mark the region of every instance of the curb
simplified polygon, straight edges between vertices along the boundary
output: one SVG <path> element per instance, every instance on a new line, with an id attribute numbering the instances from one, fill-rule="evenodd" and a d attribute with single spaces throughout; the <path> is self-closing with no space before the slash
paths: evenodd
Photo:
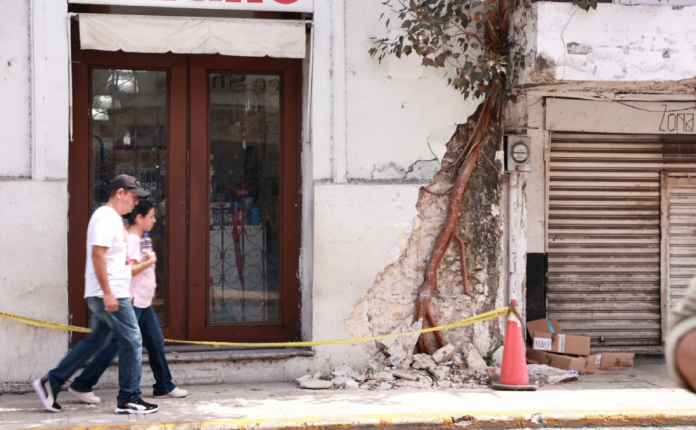
<path id="1" fill-rule="evenodd" d="M 280 430 L 287 429 L 324 430 L 371 429 L 380 427 L 419 428 L 435 429 L 462 428 L 480 429 L 513 428 L 585 427 L 596 426 L 608 427 L 617 426 L 643 426 L 648 423 L 653 427 L 692 424 L 696 423 L 696 410 L 635 410 L 613 411 L 606 411 L 517 411 L 434 413 L 352 415 L 332 417 L 314 416 L 281 419 L 275 418 L 228 419 L 179 422 L 117 424 L 57 427 L 50 430 L 220 430 Z"/>

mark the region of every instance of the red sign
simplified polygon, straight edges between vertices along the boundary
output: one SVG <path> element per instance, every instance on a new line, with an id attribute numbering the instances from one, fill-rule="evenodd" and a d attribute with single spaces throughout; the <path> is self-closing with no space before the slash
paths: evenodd
<path id="1" fill-rule="evenodd" d="M 81 4 L 106 5 L 137 6 L 155 7 L 178 8 L 215 9 L 262 11 L 308 12 L 309 13 L 313 12 L 313 4 L 314 0 L 68 0 L 68 3 Z"/>

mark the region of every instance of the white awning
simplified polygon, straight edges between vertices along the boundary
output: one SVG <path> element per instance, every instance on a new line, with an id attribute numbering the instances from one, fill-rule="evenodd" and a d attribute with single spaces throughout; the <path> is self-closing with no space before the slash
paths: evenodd
<path id="1" fill-rule="evenodd" d="M 79 14 L 80 41 L 81 49 L 150 53 L 209 54 L 219 54 L 229 56 L 236 56 L 288 58 L 304 58 L 306 46 L 305 21 L 190 17 L 150 16 L 98 14 Z"/>

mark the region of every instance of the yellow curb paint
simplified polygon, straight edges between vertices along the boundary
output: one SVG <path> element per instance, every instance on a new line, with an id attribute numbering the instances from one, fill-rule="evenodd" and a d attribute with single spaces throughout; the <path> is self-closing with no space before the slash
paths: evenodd
<path id="1" fill-rule="evenodd" d="M 172 343 L 198 345 L 221 346 L 250 347 L 305 347 L 340 344 L 350 344 L 384 339 L 451 329 L 506 316 L 510 313 L 509 307 L 505 307 L 462 320 L 451 324 L 414 331 L 367 337 L 335 340 L 299 342 L 265 343 L 247 343 L 225 342 L 191 341 L 175 340 L 165 339 L 165 342 Z M 54 323 L 7 313 L 0 312 L 0 316 L 18 321 L 39 327 L 68 331 L 72 331 L 86 333 L 90 333 L 91 329 L 63 324 Z"/>
<path id="2" fill-rule="evenodd" d="M 296 428 L 311 429 L 344 429 L 365 426 L 395 427 L 401 425 L 429 425 L 445 427 L 455 425 L 459 428 L 468 426 L 485 427 L 514 424 L 536 427 L 543 425 L 552 426 L 582 427 L 600 424 L 605 425 L 621 425 L 645 424 L 647 420 L 652 424 L 662 424 L 696 422 L 696 410 L 636 410 L 609 410 L 605 411 L 593 410 L 566 411 L 556 410 L 498 411 L 470 412 L 463 411 L 455 412 L 348 415 L 328 418 L 324 416 L 309 416 L 305 417 L 229 419 L 190 421 L 159 423 L 137 423 L 77 426 L 45 428 L 36 430 L 141 430 L 169 429 L 174 430 L 182 428 L 203 430 L 214 429 L 235 429 L 239 430 Z"/>

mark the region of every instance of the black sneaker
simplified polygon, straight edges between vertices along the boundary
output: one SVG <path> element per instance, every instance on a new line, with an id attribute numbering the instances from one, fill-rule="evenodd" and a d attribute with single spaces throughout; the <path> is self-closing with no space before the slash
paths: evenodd
<path id="1" fill-rule="evenodd" d="M 62 408 L 56 401 L 55 396 L 50 385 L 50 383 L 47 377 L 43 377 L 34 381 L 32 385 L 42 402 L 44 406 L 48 411 L 55 412 L 61 412 Z"/>
<path id="2" fill-rule="evenodd" d="M 148 414 L 153 413 L 158 411 L 158 406 L 154 404 L 148 403 L 142 400 L 142 398 L 139 398 L 136 400 L 128 403 L 124 405 L 118 405 L 114 412 L 117 414 Z"/>

